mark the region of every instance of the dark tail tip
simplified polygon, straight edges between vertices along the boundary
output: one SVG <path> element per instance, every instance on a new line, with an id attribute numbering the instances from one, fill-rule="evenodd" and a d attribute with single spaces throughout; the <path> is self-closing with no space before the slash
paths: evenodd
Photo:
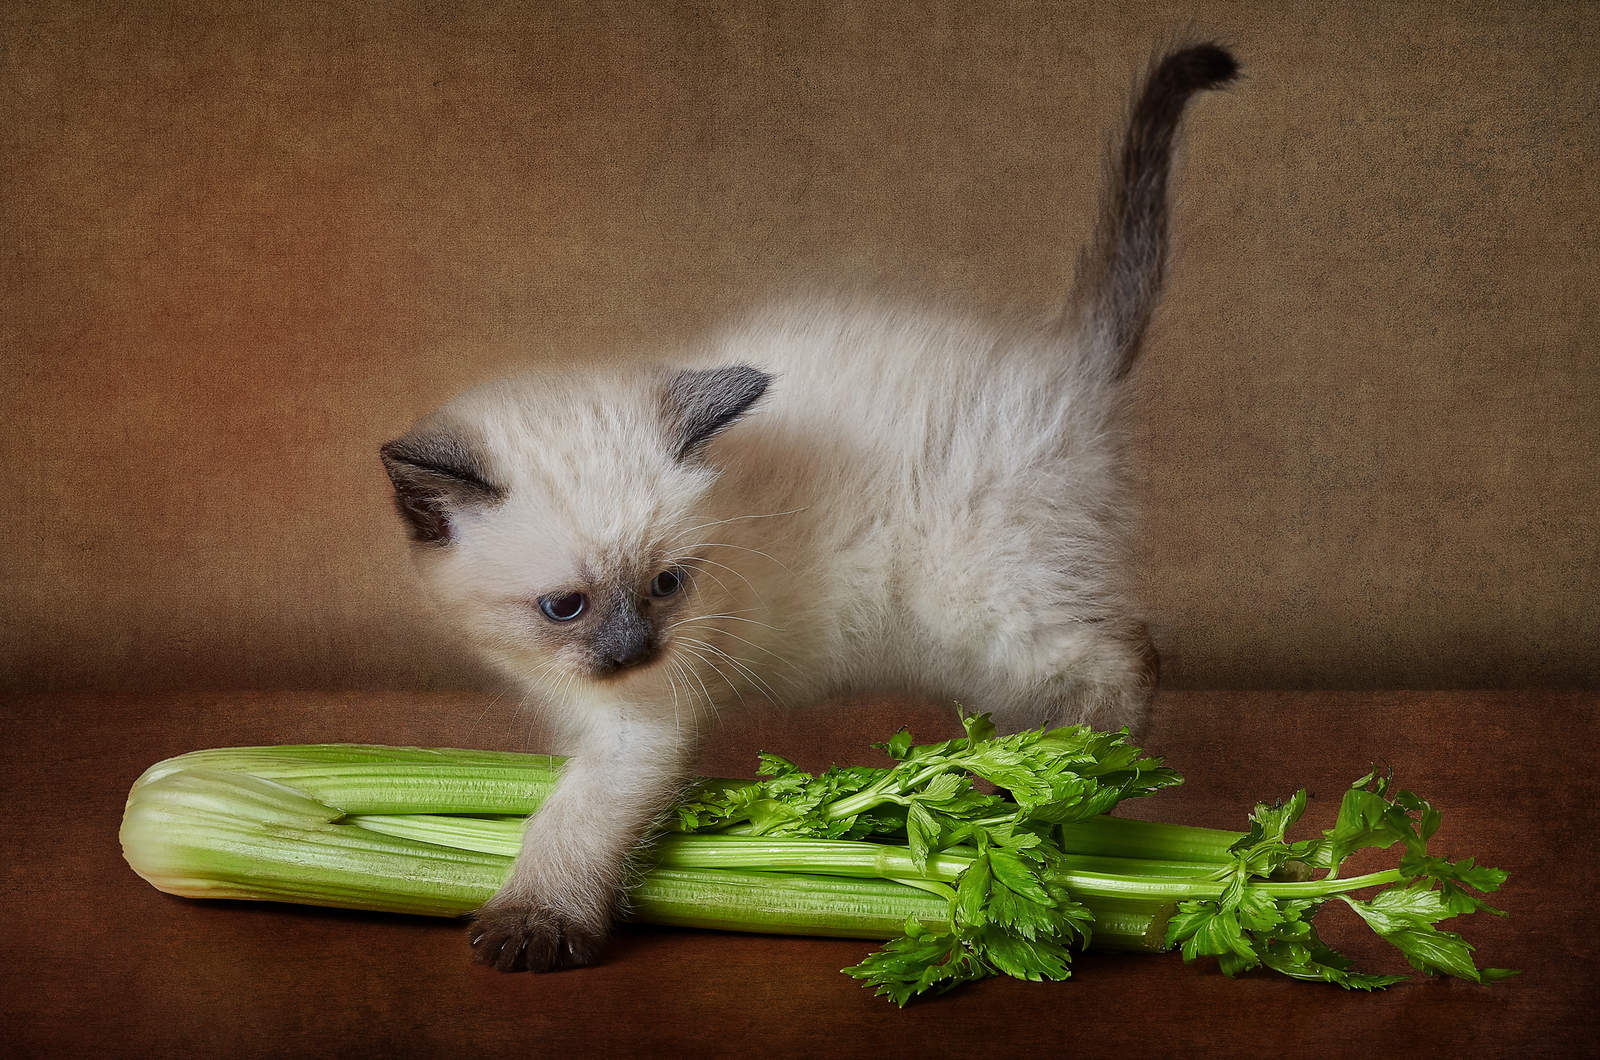
<path id="1" fill-rule="evenodd" d="M 1184 93 L 1213 88 L 1232 81 L 1239 73 L 1239 63 L 1229 51 L 1216 43 L 1203 43 L 1174 52 L 1165 57 L 1159 65 L 1156 78 L 1166 82 L 1172 88 Z"/>
<path id="2" fill-rule="evenodd" d="M 1167 250 L 1167 186 L 1174 140 L 1187 102 L 1196 92 L 1225 84 L 1237 77 L 1239 65 L 1227 49 L 1215 43 L 1201 43 L 1173 51 L 1156 63 L 1130 116 L 1097 238 L 1080 265 L 1077 297 L 1104 343 L 1114 377 L 1120 378 L 1131 367 L 1160 289 Z"/>

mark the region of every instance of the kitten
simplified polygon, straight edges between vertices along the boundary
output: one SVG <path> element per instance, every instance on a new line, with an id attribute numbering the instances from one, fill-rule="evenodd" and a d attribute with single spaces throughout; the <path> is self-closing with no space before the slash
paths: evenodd
<path id="1" fill-rule="evenodd" d="M 1104 727 L 1138 722 L 1154 687 L 1154 655 L 1125 590 L 1120 438 L 1127 374 L 1155 304 L 1166 254 L 1166 186 L 1174 134 L 1188 97 L 1231 80 L 1237 66 L 1222 48 L 1205 44 L 1171 53 L 1155 67 L 1133 109 L 1095 242 L 1083 255 L 1069 310 L 1050 326 L 1000 327 L 868 304 L 793 303 L 730 328 L 687 364 L 526 375 L 466 392 L 381 450 L 423 579 L 446 616 L 543 709 L 574 752 L 556 792 L 531 822 L 510 880 L 478 913 L 470 937 L 477 959 L 504 970 L 544 970 L 592 962 L 618 908 L 628 854 L 681 785 L 697 736 L 718 711 L 754 698 L 796 706 L 884 688 L 981 706 L 1008 728 L 1089 720 Z"/>

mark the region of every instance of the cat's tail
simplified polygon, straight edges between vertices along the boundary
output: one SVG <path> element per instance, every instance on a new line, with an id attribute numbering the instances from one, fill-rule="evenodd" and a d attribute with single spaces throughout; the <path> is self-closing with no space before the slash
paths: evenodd
<path id="1" fill-rule="evenodd" d="M 1161 288 L 1168 245 L 1168 181 L 1175 135 L 1187 101 L 1195 92 L 1224 85 L 1235 77 L 1239 67 L 1231 54 L 1218 44 L 1206 43 L 1171 52 L 1156 64 L 1134 106 L 1119 153 L 1115 157 L 1094 242 L 1080 256 L 1072 301 L 1076 318 L 1096 358 L 1114 379 L 1123 377 L 1132 366 Z"/>

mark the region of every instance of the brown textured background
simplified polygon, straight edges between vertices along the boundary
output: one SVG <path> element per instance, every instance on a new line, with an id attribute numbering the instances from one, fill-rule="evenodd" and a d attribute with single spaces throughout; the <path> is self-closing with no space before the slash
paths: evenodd
<path id="1" fill-rule="evenodd" d="M 374 449 L 457 388 L 521 363 L 678 342 L 726 312 L 805 277 L 923 292 L 981 313 L 1045 305 L 1064 288 L 1095 197 L 1100 156 L 1136 71 L 1158 42 L 1187 27 L 1234 43 L 1247 75 L 1235 91 L 1199 100 L 1188 124 L 1170 291 L 1139 375 L 1147 601 L 1172 686 L 1498 686 L 1596 683 L 1597 398 L 1596 117 L 1600 46 L 1593 5 L 1179 3 L 838 4 L 332 4 L 7 3 L 0 7 L 0 485 L 9 530 L 0 582 L 0 690 L 475 686 L 485 681 L 418 606 Z"/>

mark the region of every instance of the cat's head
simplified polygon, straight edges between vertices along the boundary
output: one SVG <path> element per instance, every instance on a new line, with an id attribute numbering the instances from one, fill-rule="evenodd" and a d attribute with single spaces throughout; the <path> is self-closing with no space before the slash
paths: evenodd
<path id="1" fill-rule="evenodd" d="M 627 369 L 595 374 L 534 374 L 482 386 L 459 396 L 380 451 L 403 520 L 411 535 L 420 571 L 435 600 L 488 658 L 518 679 L 573 698 L 603 686 L 618 695 L 635 683 L 660 684 L 696 620 L 728 607 L 715 579 L 699 577 L 696 551 L 714 514 L 707 506 L 719 472 L 707 459 L 707 443 L 754 407 L 771 380 L 753 366 L 733 365 L 699 370 Z"/>

